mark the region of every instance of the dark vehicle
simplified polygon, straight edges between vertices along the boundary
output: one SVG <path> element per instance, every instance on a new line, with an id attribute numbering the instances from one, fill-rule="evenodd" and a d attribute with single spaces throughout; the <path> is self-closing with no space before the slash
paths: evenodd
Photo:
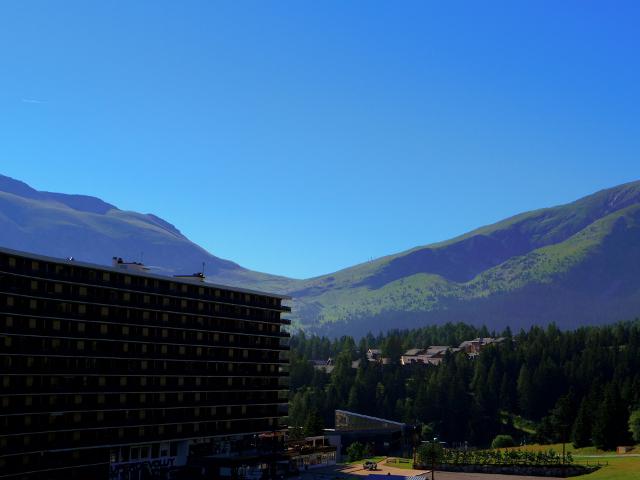
<path id="1" fill-rule="evenodd" d="M 377 463 L 372 461 L 367 461 L 363 464 L 363 468 L 366 470 L 373 471 L 377 470 Z"/>

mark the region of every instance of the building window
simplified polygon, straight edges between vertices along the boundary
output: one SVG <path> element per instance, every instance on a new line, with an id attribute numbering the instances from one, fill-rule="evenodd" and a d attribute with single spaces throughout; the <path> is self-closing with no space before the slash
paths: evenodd
<path id="1" fill-rule="evenodd" d="M 100 327 L 100 333 L 104 335 L 108 333 L 108 325 L 104 324 L 101 324 Z"/>
<path id="2" fill-rule="evenodd" d="M 30 283 L 31 290 L 37 290 L 38 288 L 38 282 L 34 280 L 33 279 Z"/>
<path id="3" fill-rule="evenodd" d="M 6 299 L 6 302 L 7 306 L 14 306 L 14 298 L 10 296 L 9 295 Z"/>
<path id="4" fill-rule="evenodd" d="M 87 288 L 85 287 L 80 287 L 78 291 L 79 295 L 79 296 L 83 297 L 87 296 Z"/>
<path id="5" fill-rule="evenodd" d="M 81 322 L 80 322 L 78 323 L 77 324 L 77 328 L 78 332 L 82 333 L 85 332 L 86 327 L 85 323 Z"/>

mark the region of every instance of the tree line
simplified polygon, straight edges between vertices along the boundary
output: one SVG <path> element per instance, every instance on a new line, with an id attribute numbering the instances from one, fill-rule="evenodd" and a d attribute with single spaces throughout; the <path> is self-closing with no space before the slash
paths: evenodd
<path id="1" fill-rule="evenodd" d="M 481 447 L 488 446 L 496 435 L 509 434 L 521 442 L 550 442 L 571 441 L 577 447 L 592 445 L 606 449 L 640 440 L 640 344 L 640 320 L 563 332 L 555 326 L 532 327 L 515 335 L 508 329 L 498 334 L 464 324 L 451 324 L 366 336 L 357 342 L 351 336 L 335 339 L 297 334 L 291 338 L 291 396 L 288 423 L 301 435 L 319 433 L 324 426 L 333 426 L 334 409 L 345 409 L 360 413 L 419 425 L 425 438 L 436 436 L 452 445 L 465 444 Z M 504 342 L 486 347 L 476 358 L 469 358 L 464 352 L 448 353 L 440 365 L 400 365 L 399 358 L 404 350 L 432 345 L 456 345 L 479 336 L 504 336 Z M 387 366 L 367 361 L 366 353 L 369 348 L 379 348 L 392 361 Z M 315 369 L 309 360 L 333 358 L 334 369 L 330 374 Z M 633 439 L 634 417 L 639 436 Z M 354 360 L 360 360 L 358 368 L 351 368 Z M 534 433 L 521 425 L 533 426 Z"/>

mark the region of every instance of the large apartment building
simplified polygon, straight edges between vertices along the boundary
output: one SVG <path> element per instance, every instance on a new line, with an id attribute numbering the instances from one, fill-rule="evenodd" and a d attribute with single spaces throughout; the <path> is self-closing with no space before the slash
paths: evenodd
<path id="1" fill-rule="evenodd" d="M 288 391 L 288 334 L 282 328 L 290 322 L 280 315 L 291 310 L 281 303 L 287 297 L 205 283 L 201 276 L 175 278 L 149 274 L 141 265 L 115 261 L 112 268 L 0 249 L 0 479 L 100 479 L 137 480 L 147 478 L 212 478 L 256 476 L 256 470 L 274 472 L 281 446 Z"/>

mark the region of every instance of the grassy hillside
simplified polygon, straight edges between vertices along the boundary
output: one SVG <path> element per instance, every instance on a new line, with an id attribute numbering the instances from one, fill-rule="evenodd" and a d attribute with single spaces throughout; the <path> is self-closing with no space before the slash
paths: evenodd
<path id="1" fill-rule="evenodd" d="M 571 328 L 576 321 L 594 324 L 634 317 L 640 313 L 640 280 L 635 272 L 640 271 L 640 181 L 599 192 L 566 205 L 524 213 L 444 242 L 418 247 L 316 278 L 297 280 L 248 270 L 230 261 L 216 257 L 184 237 L 176 227 L 154 215 L 123 211 L 97 198 L 37 191 L 21 182 L 0 175 L 0 245 L 15 249 L 106 264 L 115 255 L 138 261 L 143 254 L 146 265 L 156 266 L 155 273 L 191 273 L 201 270 L 204 261 L 209 281 L 293 295 L 293 318 L 295 327 L 331 335 L 349 334 L 359 336 L 367 332 L 455 321 L 483 324 L 496 328 L 553 322 Z"/>
<path id="2" fill-rule="evenodd" d="M 513 327 L 553 321 L 565 327 L 575 326 L 574 321 L 597 323 L 636 316 L 640 310 L 640 281 L 635 273 L 640 266 L 640 183 L 636 182 L 595 194 L 567 205 L 526 213 L 480 229 L 450 241 L 418 248 L 304 282 L 299 290 L 295 291 L 297 320 L 309 329 L 331 334 L 335 331 L 354 334 L 363 329 L 373 330 L 414 326 L 419 323 L 453 321 L 485 323 L 497 328 L 509 325 Z"/>

